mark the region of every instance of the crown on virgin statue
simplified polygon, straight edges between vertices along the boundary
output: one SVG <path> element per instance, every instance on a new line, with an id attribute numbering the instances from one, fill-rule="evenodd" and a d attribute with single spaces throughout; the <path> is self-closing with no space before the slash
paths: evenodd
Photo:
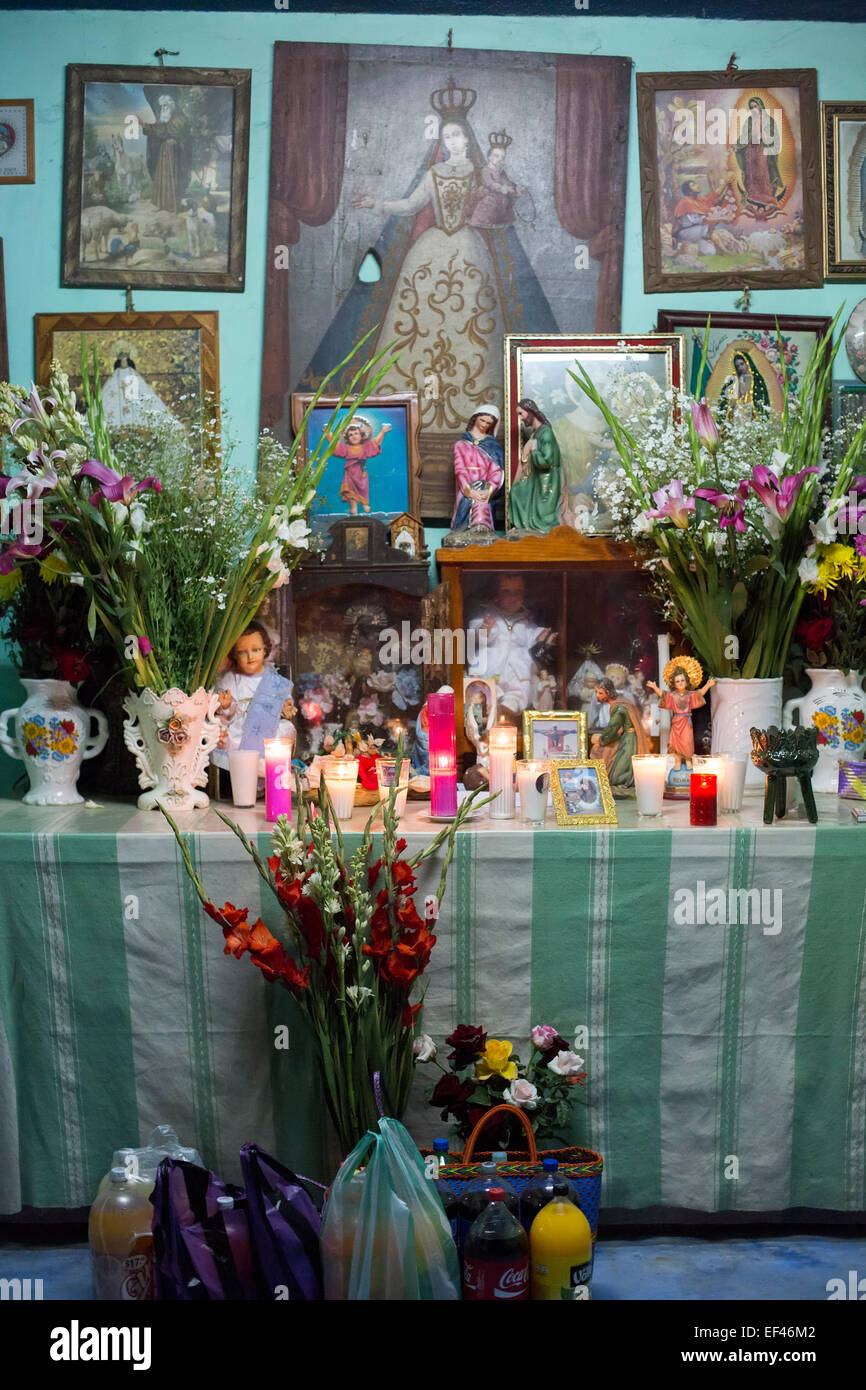
<path id="1" fill-rule="evenodd" d="M 498 131 L 490 132 L 488 136 L 488 141 L 490 149 L 497 148 L 507 149 L 513 141 L 507 133 L 505 129 Z"/>
<path id="2" fill-rule="evenodd" d="M 457 86 L 453 75 L 449 77 L 447 88 L 435 90 L 431 95 L 430 100 L 432 106 L 443 122 L 453 118 L 465 117 L 474 105 L 477 98 L 477 92 L 470 88 L 462 88 Z"/>

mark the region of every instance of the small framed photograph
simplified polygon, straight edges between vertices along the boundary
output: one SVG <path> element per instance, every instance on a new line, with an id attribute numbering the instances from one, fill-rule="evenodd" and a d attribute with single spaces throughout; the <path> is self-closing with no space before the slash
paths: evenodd
<path id="1" fill-rule="evenodd" d="M 750 406 L 768 407 L 778 413 L 783 409 L 785 375 L 791 396 L 798 395 L 805 368 L 815 344 L 827 338 L 830 317 L 798 315 L 659 310 L 657 321 L 658 332 L 682 334 L 684 342 L 683 389 L 698 400 L 705 396 L 710 405 L 722 404 L 731 417 L 738 408 L 738 403 L 746 399 Z M 706 362 L 700 371 L 708 317 L 710 325 Z"/>
<path id="2" fill-rule="evenodd" d="M 520 530 L 547 532 L 561 524 L 590 535 L 611 531 L 611 518 L 597 496 L 596 481 L 600 468 L 614 458 L 614 448 L 603 417 L 573 377 L 578 362 L 623 423 L 663 401 L 666 390 L 679 389 L 682 378 L 682 339 L 678 336 L 608 334 L 583 336 L 507 335 L 505 339 L 506 375 L 506 525 Z M 544 472 L 535 460 L 544 458 Z"/>
<path id="3" fill-rule="evenodd" d="M 95 348 L 102 390 L 103 407 L 109 427 L 116 429 L 150 427 L 175 420 L 190 430 L 202 423 L 203 412 L 210 417 L 219 395 L 218 313 L 212 311 L 192 312 L 164 312 L 48 314 L 35 314 L 35 357 L 37 382 L 48 382 L 51 361 L 56 358 L 82 402 L 81 356 L 82 344 L 91 363 Z"/>
<path id="4" fill-rule="evenodd" d="M 832 389 L 832 413 L 834 430 L 849 425 L 856 429 L 861 425 L 866 414 L 866 383 L 854 382 L 834 382 Z"/>
<path id="5" fill-rule="evenodd" d="M 600 760 L 594 758 L 551 763 L 551 785 L 557 824 L 563 826 L 617 824 L 617 816 L 606 768 Z"/>
<path id="6" fill-rule="evenodd" d="M 245 70 L 109 66 L 70 63 L 67 68 L 65 124 L 62 285 L 236 291 L 244 290 L 251 71 Z"/>
<path id="7" fill-rule="evenodd" d="M 0 184 L 30 184 L 35 183 L 34 99 L 0 99 Z"/>
<path id="8" fill-rule="evenodd" d="M 321 397 L 304 427 L 304 417 L 313 400 L 312 393 L 292 393 L 292 427 L 296 436 L 302 429 L 301 456 L 305 459 L 327 434 L 337 445 L 327 464 L 310 512 L 310 523 L 315 531 L 324 531 L 334 519 L 370 515 L 390 524 L 402 513 L 418 515 L 420 464 L 417 441 L 420 427 L 420 413 L 417 393 L 411 393 L 368 397 L 355 413 L 349 398 L 334 421 L 332 417 L 340 404 L 340 397 Z"/>
<path id="9" fill-rule="evenodd" d="M 826 279 L 866 278 L 866 102 L 821 102 L 821 115 L 824 211 L 824 265 Z"/>
<path id="10" fill-rule="evenodd" d="M 636 79 L 643 221 L 644 292 L 820 287 L 823 282 L 820 170 L 816 73 L 815 69 L 642 73 Z"/>
<path id="11" fill-rule="evenodd" d="M 9 381 L 9 363 L 5 300 L 4 262 L 3 257 L 3 241 L 0 237 L 0 381 Z"/>
<path id="12" fill-rule="evenodd" d="M 525 710 L 523 714 L 523 755 L 525 759 L 540 760 L 586 759 L 588 755 L 587 728 L 587 717 L 584 712 L 575 710 L 551 711 Z"/>

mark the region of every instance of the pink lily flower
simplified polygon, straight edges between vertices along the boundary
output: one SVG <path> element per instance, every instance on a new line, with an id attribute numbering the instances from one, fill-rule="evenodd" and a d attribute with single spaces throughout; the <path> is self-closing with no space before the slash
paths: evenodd
<path id="1" fill-rule="evenodd" d="M 818 466 L 806 467 L 798 473 L 786 476 L 780 481 L 777 475 L 764 465 L 753 466 L 750 484 L 766 509 L 783 522 L 787 519 L 794 506 L 807 475 L 819 472 Z"/>
<path id="2" fill-rule="evenodd" d="M 28 401 L 19 401 L 18 404 L 23 413 L 11 426 L 10 434 L 14 435 L 18 428 L 22 425 L 34 422 L 38 425 L 44 427 L 49 424 L 49 415 L 45 409 L 46 405 L 57 406 L 57 399 L 49 396 L 40 399 L 36 385 L 32 384 Z"/>
<path id="3" fill-rule="evenodd" d="M 712 454 L 716 453 L 720 440 L 720 434 L 713 416 L 706 402 L 706 398 L 702 396 L 700 404 L 692 401 L 691 408 L 693 425 L 699 440 Z"/>
<path id="4" fill-rule="evenodd" d="M 732 495 L 715 488 L 704 488 L 696 489 L 695 496 L 704 499 L 721 510 L 720 525 L 724 528 L 732 525 L 737 532 L 747 531 L 747 524 L 744 516 L 745 502 L 748 496 L 749 483 L 743 480 L 739 485 L 736 494 Z"/>
<path id="5" fill-rule="evenodd" d="M 17 541 L 13 541 L 0 552 L 0 575 L 10 574 L 16 567 L 16 561 L 20 559 L 29 559 L 37 557 L 40 553 L 42 548 L 41 544 L 33 544 Z"/>
<path id="6" fill-rule="evenodd" d="M 161 485 L 155 475 L 149 475 L 138 483 L 134 482 L 132 475 L 123 476 L 97 460 L 89 460 L 83 464 L 76 478 L 89 477 L 96 479 L 100 485 L 89 500 L 95 507 L 101 498 L 113 502 L 121 502 L 129 507 L 137 493 L 150 489 L 161 493 Z"/>
<path id="7" fill-rule="evenodd" d="M 658 518 L 670 518 L 678 528 L 683 529 L 688 525 L 689 514 L 695 511 L 695 501 L 693 497 L 683 497 L 683 483 L 677 479 L 670 482 L 666 487 L 654 492 L 653 497 L 658 510 L 645 512 L 647 516 Z"/>
<path id="8" fill-rule="evenodd" d="M 67 457 L 64 451 L 58 450 L 46 454 L 44 446 L 40 445 L 29 452 L 27 456 L 27 462 L 22 470 L 8 481 L 5 492 L 9 494 L 16 490 L 23 490 L 27 498 L 39 498 L 44 492 L 54 488 L 58 482 L 58 475 L 53 466 L 54 459 Z"/>

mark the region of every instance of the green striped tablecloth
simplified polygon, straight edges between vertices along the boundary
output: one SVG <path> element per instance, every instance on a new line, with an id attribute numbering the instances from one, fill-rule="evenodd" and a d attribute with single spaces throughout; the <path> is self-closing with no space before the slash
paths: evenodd
<path id="1" fill-rule="evenodd" d="M 820 824 L 759 825 L 759 802 L 712 831 L 688 828 L 686 807 L 676 807 L 651 829 L 638 828 L 633 805 L 621 806 L 618 828 L 530 831 L 481 819 L 460 833 L 428 975 L 423 1027 L 440 1043 L 458 1022 L 479 1023 L 493 1036 L 510 1038 L 524 1057 L 531 1025 L 552 1022 L 567 1038 L 586 1028 L 589 1107 L 581 1109 L 574 1136 L 604 1154 L 606 1207 L 765 1211 L 812 1207 L 852 1211 L 866 1208 L 866 930 L 866 831 L 826 797 Z M 328 1176 L 311 1049 L 288 996 L 266 984 L 248 963 L 223 957 L 221 932 L 201 912 L 159 818 L 123 806 L 42 810 L 0 801 L 0 1212 L 87 1204 L 116 1147 L 143 1142 L 152 1125 L 168 1122 L 225 1177 L 237 1177 L 239 1144 L 253 1138 L 305 1173 Z M 211 895 L 274 917 L 240 845 L 209 813 L 190 813 L 182 819 Z M 700 912 L 701 889 L 764 890 L 764 919 L 728 925 L 687 921 L 688 894 Z M 407 1123 L 420 1143 L 445 1129 L 424 1097 L 439 1071 L 420 1066 Z M 433 832 L 411 805 L 403 826 L 410 840 Z M 265 833 L 260 811 L 235 813 L 245 828 Z M 289 1023 L 289 1051 L 274 1049 L 274 1028 Z M 439 874 L 435 864 L 423 875 L 421 892 L 431 891 Z"/>

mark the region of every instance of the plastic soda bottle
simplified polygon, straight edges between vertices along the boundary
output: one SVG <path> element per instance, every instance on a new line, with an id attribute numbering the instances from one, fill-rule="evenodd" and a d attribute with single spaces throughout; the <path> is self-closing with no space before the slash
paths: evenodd
<path id="1" fill-rule="evenodd" d="M 154 1248 L 151 1227 L 153 1212 L 143 1183 L 130 1181 L 125 1167 L 113 1167 L 109 1185 L 96 1198 L 91 1208 L 89 1219 L 89 1239 L 91 1255 L 94 1297 L 98 1300 L 123 1301 L 149 1300 L 154 1298 Z"/>
<path id="2" fill-rule="evenodd" d="M 593 1254 L 590 1226 L 586 1218 L 569 1196 L 568 1184 L 560 1179 L 555 1183 L 552 1200 L 535 1216 L 530 1233 L 531 1280 L 531 1297 L 535 1300 L 588 1300 L 591 1296 L 591 1281 Z"/>
<path id="3" fill-rule="evenodd" d="M 526 1300 L 529 1296 L 529 1244 L 525 1231 L 506 1205 L 506 1195 L 502 1187 L 492 1187 L 486 1193 L 486 1205 L 470 1228 L 465 1242 L 463 1273 L 463 1297 L 467 1300 Z"/>
<path id="4" fill-rule="evenodd" d="M 511 1184 L 498 1174 L 496 1162 L 487 1161 L 480 1164 L 480 1175 L 472 1180 L 463 1193 L 460 1201 L 457 1228 L 457 1239 L 458 1249 L 462 1251 L 470 1228 L 490 1199 L 490 1193 L 493 1188 L 502 1189 L 507 1207 L 515 1217 L 518 1213 L 518 1199 Z"/>
<path id="5" fill-rule="evenodd" d="M 545 1158 L 542 1162 L 542 1172 L 531 1179 L 526 1185 L 520 1195 L 520 1218 L 526 1231 L 530 1235 L 532 1224 L 539 1211 L 552 1200 L 555 1182 L 567 1182 L 569 1199 L 578 1205 L 576 1189 L 564 1176 L 558 1177 L 558 1161 L 553 1158 Z"/>

